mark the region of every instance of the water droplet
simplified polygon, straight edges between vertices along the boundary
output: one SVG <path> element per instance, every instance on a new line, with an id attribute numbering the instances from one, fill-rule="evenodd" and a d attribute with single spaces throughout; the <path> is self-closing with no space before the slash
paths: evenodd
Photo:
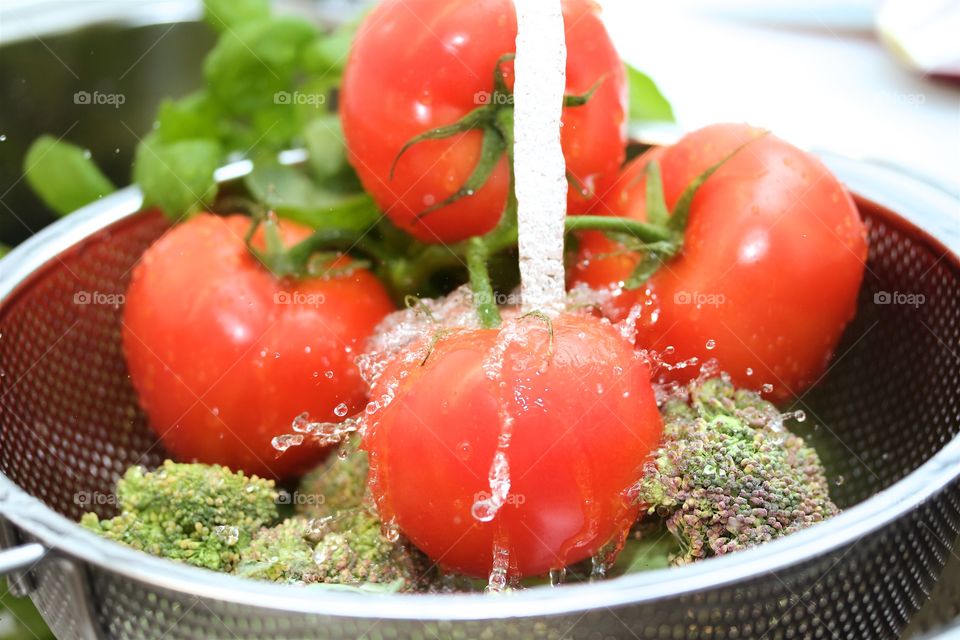
<path id="1" fill-rule="evenodd" d="M 764 383 L 766 384 L 763 384 L 761 389 L 763 393 L 771 393 L 773 390 L 773 385 L 769 383 Z"/>
<path id="2" fill-rule="evenodd" d="M 235 545 L 239 540 L 239 528 L 235 526 L 220 525 L 214 528 L 214 535 L 229 546 Z"/>
<path id="3" fill-rule="evenodd" d="M 309 433 L 312 429 L 312 424 L 307 413 L 302 413 L 295 417 L 292 423 L 292 428 L 295 433 Z"/>
<path id="4" fill-rule="evenodd" d="M 567 574 L 566 568 L 559 569 L 551 569 L 549 572 L 549 577 L 551 586 L 557 586 L 562 585 L 565 581 Z"/>
<path id="5" fill-rule="evenodd" d="M 383 523 L 382 532 L 385 538 L 390 542 L 394 543 L 398 541 L 400 536 L 400 530 L 395 521 L 392 521 Z"/>
<path id="6" fill-rule="evenodd" d="M 705 346 L 707 350 L 711 350 L 715 349 L 716 345 L 716 341 L 712 339 L 710 339 L 706 341 Z"/>
<path id="7" fill-rule="evenodd" d="M 326 378 L 331 379 L 334 377 L 334 372 L 331 370 L 329 370 L 324 373 L 324 374 Z"/>
<path id="8" fill-rule="evenodd" d="M 749 366 L 746 370 L 746 375 L 748 376 L 752 376 L 754 372 L 755 371 L 751 368 Z"/>
<path id="9" fill-rule="evenodd" d="M 215 416 L 219 416 L 220 412 L 220 411 L 219 407 L 214 407 L 211 409 L 211 413 Z"/>
<path id="10" fill-rule="evenodd" d="M 471 514 L 473 518 L 480 522 L 487 522 L 492 521 L 499 509 L 493 505 L 490 499 L 482 499 L 473 503 L 471 510 Z"/>
<path id="11" fill-rule="evenodd" d="M 278 451 L 283 452 L 293 446 L 298 446 L 303 443 L 304 437 L 301 433 L 295 434 L 285 434 L 274 437 L 271 441 L 272 447 Z"/>
<path id="12" fill-rule="evenodd" d="M 0 142 L 5 142 L 7 138 L 8 137 L 4 134 L 0 134 Z"/>
<path id="13" fill-rule="evenodd" d="M 309 354 L 312 352 L 311 346 L 308 345 L 304 347 L 304 353 Z"/>
<path id="14" fill-rule="evenodd" d="M 334 414 L 339 417 L 345 417 L 349 410 L 348 406 L 344 403 L 340 403 L 334 410 Z"/>
<path id="15" fill-rule="evenodd" d="M 843 475 L 838 475 L 835 480 L 835 484 L 838 486 L 844 485 L 845 479 Z"/>

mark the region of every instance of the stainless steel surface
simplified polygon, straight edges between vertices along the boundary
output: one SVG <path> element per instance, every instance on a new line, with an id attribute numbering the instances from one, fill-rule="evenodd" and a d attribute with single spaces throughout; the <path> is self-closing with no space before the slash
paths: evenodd
<path id="1" fill-rule="evenodd" d="M 276 636 L 355 637 L 371 631 L 403 637 L 475 637 L 483 633 L 513 637 L 584 637 L 635 633 L 641 637 L 896 637 L 933 586 L 960 529 L 960 438 L 960 363 L 949 347 L 960 335 L 960 274 L 955 263 L 922 235 L 871 215 L 871 261 L 858 321 L 851 329 L 837 364 L 817 391 L 801 403 L 821 429 L 808 434 L 824 450 L 844 514 L 810 529 L 750 551 L 678 569 L 638 574 L 588 585 L 532 589 L 507 596 L 362 596 L 250 582 L 148 557 L 85 532 L 72 521 L 91 506 L 75 495 L 109 494 L 114 479 L 132 462 L 157 463 L 163 456 L 135 403 L 118 347 L 118 307 L 72 304 L 76 291 L 123 292 L 129 271 L 142 250 L 166 228 L 159 216 L 139 213 L 140 194 L 130 187 L 60 221 L 24 243 L 0 263 L 0 387 L 2 442 L 0 449 L 0 514 L 27 537 L 51 548 L 89 577 L 90 605 L 106 637 Z M 870 165 L 830 157 L 831 167 L 859 194 L 898 207 L 898 212 L 956 253 L 960 248 L 951 198 L 929 186 Z M 77 591 L 45 561 L 37 566 L 35 600 L 45 613 Z M 917 310 L 872 305 L 874 291 L 923 287 L 928 302 Z M 237 176 L 245 167 L 236 164 L 220 174 Z"/>
<path id="2" fill-rule="evenodd" d="M 165 226 L 159 217 L 139 214 L 140 196 L 136 189 L 126 189 L 41 231 L 0 262 L 0 415 L 0 525 L 3 546 L 38 543 L 52 550 L 19 579 L 60 637 L 187 638 L 303 637 L 774 638 L 894 638 L 910 623 L 911 634 L 934 629 L 960 613 L 960 580 L 936 580 L 946 562 L 959 575 L 956 540 L 960 525 L 960 365 L 960 274 L 949 258 L 922 236 L 875 218 L 871 220 L 871 262 L 857 323 L 850 329 L 838 363 L 816 391 L 801 402 L 820 429 L 808 434 L 827 455 L 835 490 L 846 511 L 833 520 L 758 549 L 680 569 L 639 574 L 595 584 L 533 589 L 507 596 L 361 596 L 249 582 L 149 557 L 91 535 L 72 522 L 84 509 L 109 507 L 77 503 L 76 495 L 109 494 L 116 477 L 132 462 L 156 463 L 163 457 L 130 389 L 118 347 L 118 308 L 72 304 L 76 291 L 123 292 L 131 265 Z M 134 137 L 145 132 L 160 96 L 184 94 L 196 83 L 199 57 L 212 40 L 197 24 L 168 25 L 155 18 L 115 20 L 60 37 L 46 32 L 0 48 L 0 131 L 9 134 L 0 163 L 0 193 L 21 222 L 5 217 L 0 233 L 9 243 L 52 221 L 18 181 L 22 151 L 41 130 L 60 135 L 77 122 L 68 137 L 92 148 L 117 184 L 125 184 Z M 829 156 L 826 162 L 857 192 L 900 213 L 955 253 L 960 253 L 960 203 L 934 188 L 886 168 Z M 115 86 L 135 97 L 118 112 L 79 111 L 69 102 L 74 90 Z M 920 309 L 872 305 L 872 293 L 897 287 L 902 291 L 924 290 L 931 299 Z M 218 173 L 220 180 L 234 179 L 247 169 L 241 162 Z M 130 51 L 149 51 L 143 62 L 128 71 Z M 931 592 L 937 599 L 915 615 Z M 6 13 L 1 39 L 11 23 Z"/>
<path id="3" fill-rule="evenodd" d="M 10 548 L 0 552 L 0 576 L 5 576 L 12 572 L 30 567 L 40 561 L 46 553 L 46 549 L 42 545 L 35 543 L 31 543 L 22 546 Z"/>

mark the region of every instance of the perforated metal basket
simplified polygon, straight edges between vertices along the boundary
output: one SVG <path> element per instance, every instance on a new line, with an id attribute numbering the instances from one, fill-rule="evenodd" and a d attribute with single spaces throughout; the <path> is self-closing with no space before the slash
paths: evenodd
<path id="1" fill-rule="evenodd" d="M 687 567 L 637 574 L 590 584 L 535 588 L 506 595 L 358 595 L 253 582 L 156 559 L 91 535 L 73 523 L 86 510 L 110 511 L 99 501 L 129 464 L 156 464 L 165 457 L 137 404 L 119 348 L 120 308 L 110 296 L 122 293 L 139 254 L 167 228 L 159 215 L 139 212 L 140 196 L 127 188 L 42 231 L 0 262 L 0 527 L 6 551 L 0 563 L 18 593 L 30 595 L 59 637 L 188 638 L 206 637 L 343 638 L 889 638 L 898 637 L 933 589 L 960 532 L 960 240 L 960 204 L 940 190 L 886 168 L 837 158 L 826 160 L 856 194 L 869 227 L 871 251 L 859 312 L 825 378 L 798 403 L 808 414 L 809 436 L 824 454 L 836 498 L 846 511 L 829 521 L 755 549 Z M 925 609 L 921 627 L 944 623 L 960 612 L 956 581 L 940 583 L 938 604 Z M 247 166 L 238 163 L 220 172 L 224 180 L 241 175 Z M 915 307 L 898 294 L 914 294 Z"/>

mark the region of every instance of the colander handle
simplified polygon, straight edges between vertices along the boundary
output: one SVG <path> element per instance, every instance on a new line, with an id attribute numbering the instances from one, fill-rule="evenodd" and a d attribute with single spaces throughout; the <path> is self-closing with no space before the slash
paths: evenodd
<path id="1" fill-rule="evenodd" d="M 0 551 L 0 576 L 5 576 L 16 571 L 26 569 L 40 561 L 46 555 L 47 550 L 42 544 L 36 543 L 29 543 L 23 545 Z"/>

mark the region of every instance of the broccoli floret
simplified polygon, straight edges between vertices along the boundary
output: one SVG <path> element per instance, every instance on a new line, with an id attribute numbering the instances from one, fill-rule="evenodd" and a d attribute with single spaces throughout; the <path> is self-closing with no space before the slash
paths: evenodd
<path id="1" fill-rule="evenodd" d="M 142 466 L 131 467 L 117 484 L 117 494 L 120 514 L 112 519 L 100 520 L 95 513 L 87 513 L 81 520 L 82 525 L 108 538 L 154 555 L 164 557 L 215 570 L 231 571 L 239 558 L 239 553 L 250 541 L 258 529 L 277 520 L 277 494 L 273 481 L 245 475 L 217 465 L 179 464 L 168 460 L 155 471 L 146 471 Z"/>
<path id="2" fill-rule="evenodd" d="M 248 578 L 285 583 L 307 583 L 320 581 L 314 559 L 314 549 L 322 534 L 318 529 L 317 522 L 303 517 L 296 516 L 288 519 L 271 528 L 263 528 L 256 533 L 250 545 L 243 549 L 236 570 L 237 575 Z"/>
<path id="3" fill-rule="evenodd" d="M 839 510 L 830 499 L 824 469 L 815 450 L 783 427 L 783 418 L 776 408 L 752 391 L 737 390 L 723 377 L 692 382 L 687 395 L 670 399 L 662 409 L 664 420 L 664 439 L 639 486 L 638 500 L 666 520 L 667 527 L 677 538 L 683 550 L 674 562 L 682 563 L 747 548 L 790 533 L 835 515 Z"/>
<path id="4" fill-rule="evenodd" d="M 320 541 L 315 549 L 314 558 L 319 570 L 322 582 L 346 584 L 371 583 L 387 583 L 401 580 L 412 588 L 418 583 L 424 569 L 419 552 L 413 553 L 406 543 L 390 540 L 383 534 L 381 522 L 367 510 L 360 509 L 341 515 L 330 523 L 331 530 Z"/>
<path id="5" fill-rule="evenodd" d="M 236 573 L 244 577 L 288 583 L 319 584 L 335 584 L 352 586 L 381 585 L 395 585 L 397 590 L 411 591 L 425 588 L 433 576 L 424 555 L 404 541 L 391 541 L 383 534 L 380 520 L 364 507 L 321 519 L 311 519 L 298 515 L 275 527 L 262 529 L 242 554 Z"/>
<path id="6" fill-rule="evenodd" d="M 353 450 L 344 460 L 333 454 L 315 469 L 304 476 L 299 485 L 298 512 L 310 518 L 323 518 L 332 516 L 341 511 L 359 508 L 363 505 L 367 489 L 367 481 L 369 470 L 367 455 L 365 451 L 359 449 L 356 442 L 350 444 Z"/>

